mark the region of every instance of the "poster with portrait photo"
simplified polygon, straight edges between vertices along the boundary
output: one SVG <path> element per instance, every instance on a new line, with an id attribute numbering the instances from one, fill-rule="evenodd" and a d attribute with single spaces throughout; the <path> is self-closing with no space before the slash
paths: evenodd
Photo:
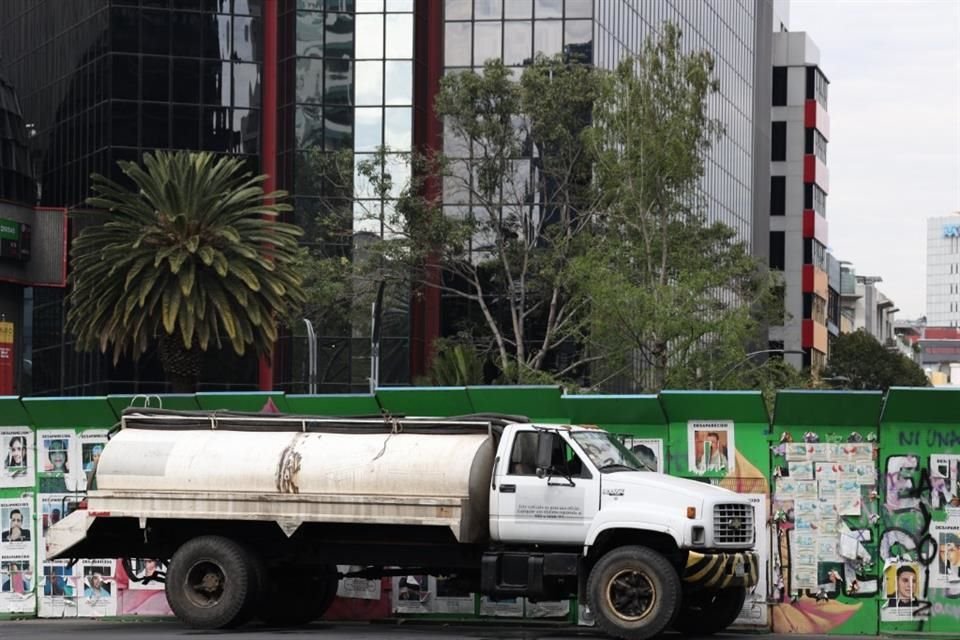
<path id="1" fill-rule="evenodd" d="M 5 553 L 0 555 L 0 614 L 33 613 L 35 609 L 36 586 L 33 566 L 32 553 Z"/>
<path id="2" fill-rule="evenodd" d="M 654 438 L 642 438 L 630 436 L 622 436 L 623 445 L 630 450 L 638 459 L 653 471 L 659 473 L 663 473 L 663 440 Z"/>
<path id="3" fill-rule="evenodd" d="M 413 575 L 397 576 L 393 577 L 393 606 L 394 612 L 402 614 L 417 614 L 430 613 L 429 602 L 432 596 L 430 589 L 430 575 Z"/>
<path id="4" fill-rule="evenodd" d="M 28 549 L 32 550 L 35 533 L 33 529 L 33 512 L 32 501 L 26 498 L 0 499 L 0 554 L 12 552 L 20 552 Z"/>
<path id="5" fill-rule="evenodd" d="M 382 586 L 380 579 L 369 579 L 358 577 L 343 577 L 338 581 L 337 597 L 367 600 L 379 601 L 381 597 Z M 341 574 L 347 574 L 360 571 L 367 567 L 360 565 L 338 565 L 338 572 Z"/>
<path id="6" fill-rule="evenodd" d="M 90 429 L 79 434 L 81 474 L 78 481 L 78 490 L 84 490 L 93 489 L 90 484 L 101 454 L 108 440 L 106 429 Z"/>
<path id="7" fill-rule="evenodd" d="M 702 475 L 725 476 L 735 471 L 735 452 L 734 423 L 730 421 L 688 421 L 688 472 Z"/>
<path id="8" fill-rule="evenodd" d="M 933 510 L 945 510 L 948 519 L 956 519 L 960 514 L 960 455 L 952 454 L 936 454 L 930 456 L 929 463 L 930 497 Z"/>
<path id="9" fill-rule="evenodd" d="M 164 590 L 165 587 L 164 582 L 154 578 L 158 578 L 166 573 L 167 567 L 161 560 L 154 558 L 135 558 L 130 560 L 131 567 L 133 571 L 131 578 L 137 578 L 130 580 L 128 588 L 134 590 Z"/>
<path id="10" fill-rule="evenodd" d="M 937 558 L 929 565 L 930 575 L 930 586 L 936 588 L 960 588 L 960 524 L 936 522 L 930 524 L 929 533 L 937 544 Z"/>
<path id="11" fill-rule="evenodd" d="M 886 562 L 883 571 L 883 593 L 884 599 L 881 604 L 880 617 L 881 621 L 901 621 L 918 619 L 929 616 L 929 608 L 924 603 L 923 585 L 925 581 L 925 568 L 917 562 L 891 560 Z"/>
<path id="12" fill-rule="evenodd" d="M 70 494 L 64 494 L 49 494 L 40 496 L 39 505 L 39 523 L 41 536 L 45 537 L 49 527 L 55 524 L 65 517 L 68 501 L 74 497 Z"/>
<path id="13" fill-rule="evenodd" d="M 78 616 L 77 598 L 82 578 L 80 574 L 80 565 L 68 566 L 67 561 L 42 562 L 41 577 L 41 582 L 38 586 L 38 616 L 45 618 L 53 618 L 74 617 Z"/>
<path id="14" fill-rule="evenodd" d="M 0 484 L 0 488 L 21 487 L 34 486 L 34 472 L 33 468 L 34 460 L 33 450 L 34 446 L 34 436 L 32 430 L 27 427 L 4 427 L 0 432 Z"/>
<path id="15" fill-rule="evenodd" d="M 443 613 L 471 615 L 476 614 L 476 596 L 464 583 L 464 579 L 456 577 L 439 576 L 433 578 L 433 590 L 434 596 L 430 602 L 429 607 L 432 613 Z"/>
<path id="16" fill-rule="evenodd" d="M 111 559 L 87 559 L 82 562 L 82 581 L 78 595 L 78 615 L 84 617 L 116 616 L 117 608 L 117 587 L 115 577 L 115 561 Z"/>
<path id="17" fill-rule="evenodd" d="M 81 474 L 76 435 L 73 431 L 57 430 L 39 430 L 37 434 L 38 460 L 38 485 L 40 493 L 63 493 L 78 491 L 78 478 Z"/>

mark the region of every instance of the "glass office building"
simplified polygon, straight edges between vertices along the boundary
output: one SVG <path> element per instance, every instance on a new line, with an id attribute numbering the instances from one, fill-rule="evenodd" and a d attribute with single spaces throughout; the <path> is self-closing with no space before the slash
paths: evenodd
<path id="1" fill-rule="evenodd" d="M 400 155 L 413 148 L 441 150 L 445 140 L 432 108 L 442 74 L 482 66 L 484 59 L 500 57 L 518 70 L 538 52 L 565 54 L 610 69 L 625 55 L 634 54 L 668 20 L 681 26 L 690 49 L 708 49 L 715 55 L 721 88 L 712 113 L 725 124 L 727 135 L 712 151 L 703 183 L 710 218 L 726 222 L 761 255 L 756 238 L 767 239 L 766 229 L 757 232 L 754 201 L 764 201 L 769 176 L 757 178 L 754 145 L 768 149 L 769 101 L 754 98 L 769 88 L 769 0 L 660 0 L 653 2 L 606 0 L 3 0 L 0 4 L 0 71 L 20 94 L 25 119 L 33 132 L 29 159 L 40 184 L 40 204 L 81 209 L 93 171 L 118 177 L 116 160 L 134 160 L 150 149 L 199 149 L 242 155 L 254 170 L 271 172 L 277 187 L 291 192 L 295 221 L 309 231 L 305 240 L 330 254 L 350 257 L 361 237 L 381 230 L 359 219 L 392 207 L 391 194 L 381 199 L 333 184 L 315 170 L 324 155 L 347 150 L 359 163 L 383 143 Z M 63 331 L 63 292 L 39 288 L 25 292 L 34 321 L 34 394 L 162 391 L 161 376 L 156 360 L 114 365 L 100 356 L 76 353 Z M 395 290 L 385 321 L 381 383 L 401 385 L 423 370 L 433 340 L 442 332 L 443 304 L 435 290 L 414 296 Z M 320 327 L 321 391 L 363 391 L 369 374 L 369 327 Z M 303 338 L 283 337 L 271 383 L 280 388 L 303 391 L 306 376 Z M 234 359 L 225 352 L 208 378 L 220 388 L 256 388 L 258 373 L 254 359 Z M 332 235 L 315 225 L 319 217 L 343 215 L 343 229 Z M 444 185 L 427 185 L 440 197 Z M 85 221 L 75 216 L 74 231 Z"/>

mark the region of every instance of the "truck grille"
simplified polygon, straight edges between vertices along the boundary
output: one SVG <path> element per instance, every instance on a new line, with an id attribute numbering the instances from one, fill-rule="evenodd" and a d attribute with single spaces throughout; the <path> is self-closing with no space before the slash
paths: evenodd
<path id="1" fill-rule="evenodd" d="M 714 506 L 714 543 L 720 546 L 738 546 L 754 544 L 754 510 L 751 505 L 737 504 L 719 504 Z"/>

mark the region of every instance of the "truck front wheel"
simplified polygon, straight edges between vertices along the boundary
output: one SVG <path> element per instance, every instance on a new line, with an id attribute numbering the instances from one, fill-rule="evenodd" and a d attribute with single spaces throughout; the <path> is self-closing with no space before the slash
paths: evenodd
<path id="1" fill-rule="evenodd" d="M 609 635 L 626 640 L 644 640 L 660 633 L 672 623 L 680 603 L 681 587 L 679 578 L 673 566 L 660 554 L 650 548 L 639 546 L 628 546 L 614 549 L 602 557 L 592 569 L 587 584 L 587 594 L 598 626 Z"/>
<path id="2" fill-rule="evenodd" d="M 679 632 L 690 635 L 711 635 L 726 629 L 736 620 L 744 606 L 746 595 L 746 589 L 742 587 L 735 587 L 712 591 L 703 591 L 685 595 L 678 618 L 674 623 L 674 628 Z"/>
<path id="3" fill-rule="evenodd" d="M 169 604 L 177 618 L 189 626 L 200 629 L 215 629 L 233 626 L 242 622 L 243 612 L 252 606 L 257 597 L 257 575 L 253 560 L 243 546 L 232 540 L 218 536 L 202 536 L 184 543 L 173 556 L 166 578 L 166 593 Z"/>

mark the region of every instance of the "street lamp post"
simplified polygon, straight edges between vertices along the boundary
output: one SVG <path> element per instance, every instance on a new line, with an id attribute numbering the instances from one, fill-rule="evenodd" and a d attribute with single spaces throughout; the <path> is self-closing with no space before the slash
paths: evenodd
<path id="1" fill-rule="evenodd" d="M 760 350 L 748 353 L 744 358 L 736 363 L 731 367 L 717 380 L 717 384 L 721 383 L 734 371 L 744 364 L 750 361 L 751 358 L 758 355 L 773 353 L 788 354 L 798 354 L 802 355 L 805 352 L 797 350 L 773 349 L 767 349 L 765 350 Z M 712 375 L 711 376 L 709 387 L 710 391 L 714 390 L 714 383 Z"/>

